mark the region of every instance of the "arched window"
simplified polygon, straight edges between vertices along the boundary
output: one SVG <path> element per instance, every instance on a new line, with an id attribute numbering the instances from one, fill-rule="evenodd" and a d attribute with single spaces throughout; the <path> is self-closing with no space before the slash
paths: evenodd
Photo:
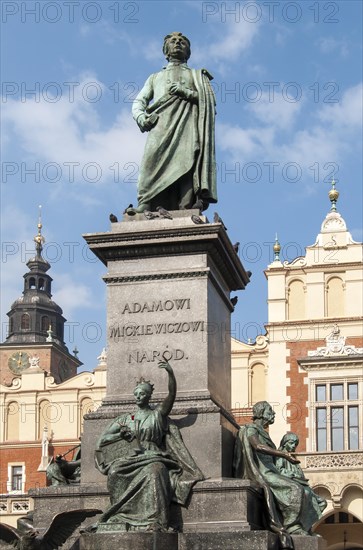
<path id="1" fill-rule="evenodd" d="M 30 328 L 30 318 L 29 314 L 25 313 L 21 316 L 21 329 L 24 330 L 29 330 Z"/>
<path id="2" fill-rule="evenodd" d="M 20 417 L 19 404 L 15 401 L 9 403 L 7 407 L 6 422 L 6 441 L 15 441 L 19 440 L 19 425 Z"/>
<path id="3" fill-rule="evenodd" d="M 9 334 L 12 334 L 14 331 L 14 320 L 12 316 L 9 321 Z"/>
<path id="4" fill-rule="evenodd" d="M 94 403 L 92 399 L 88 397 L 86 397 L 81 400 L 80 407 L 80 431 L 79 435 L 83 432 L 84 416 L 86 414 L 93 411 L 94 409 Z"/>
<path id="5" fill-rule="evenodd" d="M 47 332 L 49 328 L 50 322 L 49 317 L 47 316 L 43 316 L 41 320 L 41 331 L 43 332 Z"/>
<path id="6" fill-rule="evenodd" d="M 45 284 L 45 282 L 43 278 L 40 278 L 38 282 L 38 289 L 40 290 L 44 290 Z"/>
<path id="7" fill-rule="evenodd" d="M 38 439 L 41 439 L 43 435 L 44 427 L 47 426 L 49 435 L 51 432 L 51 422 L 52 418 L 51 403 L 47 400 L 43 400 L 39 403 L 38 414 L 38 426 L 37 435 Z"/>
<path id="8" fill-rule="evenodd" d="M 29 289 L 35 289 L 36 287 L 36 282 L 34 277 L 31 277 L 29 280 Z"/>
<path id="9" fill-rule="evenodd" d="M 252 366 L 251 371 L 251 404 L 255 404 L 256 402 L 266 400 L 266 384 L 265 365 L 261 363 L 257 363 Z"/>
<path id="10" fill-rule="evenodd" d="M 362 523 L 355 515 L 347 512 L 341 511 L 337 512 L 333 512 L 328 515 L 321 521 L 320 525 L 327 524 L 343 524 Z"/>
<path id="11" fill-rule="evenodd" d="M 289 284 L 288 289 L 288 320 L 297 319 L 301 319 L 305 318 L 305 294 L 304 285 L 302 281 L 298 280 L 294 280 Z"/>
<path id="12" fill-rule="evenodd" d="M 64 331 L 62 322 L 60 321 L 58 321 L 56 325 L 56 330 L 55 335 L 61 340 L 63 340 L 64 335 Z"/>
<path id="13" fill-rule="evenodd" d="M 329 317 L 340 317 L 344 315 L 344 290 L 343 281 L 338 277 L 333 277 L 327 282 L 326 293 L 327 298 L 326 303 L 326 315 Z"/>

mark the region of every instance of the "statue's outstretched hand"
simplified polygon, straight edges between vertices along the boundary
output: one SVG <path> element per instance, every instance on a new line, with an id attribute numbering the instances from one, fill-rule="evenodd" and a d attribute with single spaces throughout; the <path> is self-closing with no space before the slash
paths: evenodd
<path id="1" fill-rule="evenodd" d="M 291 453 L 287 452 L 286 455 L 287 460 L 293 464 L 299 464 L 300 462 L 301 461 L 297 459 L 296 456 L 292 455 Z"/>
<path id="2" fill-rule="evenodd" d="M 166 361 L 161 361 L 158 363 L 158 367 L 164 369 L 168 372 L 173 372 L 171 367 L 169 363 Z"/>

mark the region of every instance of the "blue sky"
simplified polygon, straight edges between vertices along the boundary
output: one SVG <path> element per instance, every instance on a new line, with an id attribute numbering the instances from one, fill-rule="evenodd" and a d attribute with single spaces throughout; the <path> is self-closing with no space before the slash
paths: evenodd
<path id="1" fill-rule="evenodd" d="M 6 335 L 7 312 L 22 290 L 22 277 L 34 246 L 39 203 L 43 208 L 43 230 L 46 240 L 44 255 L 52 265 L 53 295 L 68 320 L 66 342 L 71 351 L 77 344 L 79 356 L 89 371 L 96 366 L 97 358 L 106 341 L 105 285 L 101 279 L 106 270 L 88 251 L 81 234 L 109 230 L 109 212 L 119 215 L 126 205 L 136 202 L 136 180 L 145 140 L 131 117 L 131 101 L 148 76 L 166 64 L 161 50 L 164 35 L 177 30 L 189 36 L 192 46 L 191 67 L 206 67 L 212 75 L 217 101 L 216 143 L 219 203 L 206 212 L 211 220 L 216 209 L 225 222 L 232 242 L 240 241 L 240 257 L 246 269 L 254 272 L 250 285 L 241 293 L 232 320 L 233 335 L 242 340 L 254 339 L 267 321 L 267 287 L 263 271 L 272 260 L 271 248 L 276 231 L 282 246 L 282 260 L 290 260 L 304 253 L 304 247 L 313 244 L 330 205 L 327 195 L 333 175 L 341 195 L 338 206 L 355 240 L 362 240 L 362 168 L 361 164 L 362 76 L 362 5 L 361 1 L 239 2 L 159 1 L 86 1 L 20 2 L 2 1 L 2 185 L 1 190 L 2 236 L 2 341 Z"/>

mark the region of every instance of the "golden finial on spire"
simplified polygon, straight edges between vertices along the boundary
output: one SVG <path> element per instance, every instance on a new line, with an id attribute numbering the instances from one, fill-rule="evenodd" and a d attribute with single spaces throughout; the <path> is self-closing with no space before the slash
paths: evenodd
<path id="1" fill-rule="evenodd" d="M 335 212 L 337 211 L 336 204 L 339 197 L 339 193 L 336 189 L 335 187 L 336 183 L 334 179 L 334 177 L 331 183 L 332 187 L 332 188 L 329 192 L 329 198 L 331 202 L 331 211 Z"/>
<path id="2" fill-rule="evenodd" d="M 35 235 L 34 240 L 36 244 L 36 250 L 38 254 L 40 254 L 42 250 L 45 239 L 41 232 L 42 228 L 41 210 L 42 206 L 40 205 L 39 204 L 38 225 L 37 223 L 38 232 L 36 236 Z"/>
<path id="3" fill-rule="evenodd" d="M 273 247 L 274 255 L 274 261 L 280 261 L 280 256 L 281 246 L 278 240 L 278 237 L 276 232 L 275 239 L 275 243 Z"/>

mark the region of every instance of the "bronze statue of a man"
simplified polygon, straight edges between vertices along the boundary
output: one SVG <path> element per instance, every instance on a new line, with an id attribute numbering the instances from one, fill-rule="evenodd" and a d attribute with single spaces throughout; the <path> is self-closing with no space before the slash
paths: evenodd
<path id="1" fill-rule="evenodd" d="M 212 76 L 204 69 L 197 70 L 189 68 L 187 64 L 191 52 L 189 40 L 178 31 L 165 36 L 163 50 L 169 64 L 161 71 L 151 75 L 134 101 L 132 110 L 133 116 L 142 132 L 148 132 L 148 137 L 140 170 L 138 185 L 138 208 L 126 210 L 130 214 L 153 210 L 160 206 L 170 210 L 186 209 L 194 207 L 204 211 L 210 203 L 217 203 L 215 155 L 215 98 L 210 82 Z"/>
<path id="2" fill-rule="evenodd" d="M 315 535 L 312 531 L 313 526 L 321 517 L 323 508 L 318 505 L 315 493 L 295 476 L 286 474 L 282 469 L 288 463 L 296 467 L 300 462 L 292 452 L 292 447 L 277 449 L 265 428 L 274 423 L 275 413 L 271 405 L 265 401 L 259 401 L 253 407 L 253 422 L 240 428 L 236 441 L 234 459 L 234 477 L 240 477 L 254 481 L 263 489 L 266 502 L 266 521 L 269 526 L 270 530 L 280 535 L 280 547 L 290 549 L 294 548 L 290 535 Z"/>

